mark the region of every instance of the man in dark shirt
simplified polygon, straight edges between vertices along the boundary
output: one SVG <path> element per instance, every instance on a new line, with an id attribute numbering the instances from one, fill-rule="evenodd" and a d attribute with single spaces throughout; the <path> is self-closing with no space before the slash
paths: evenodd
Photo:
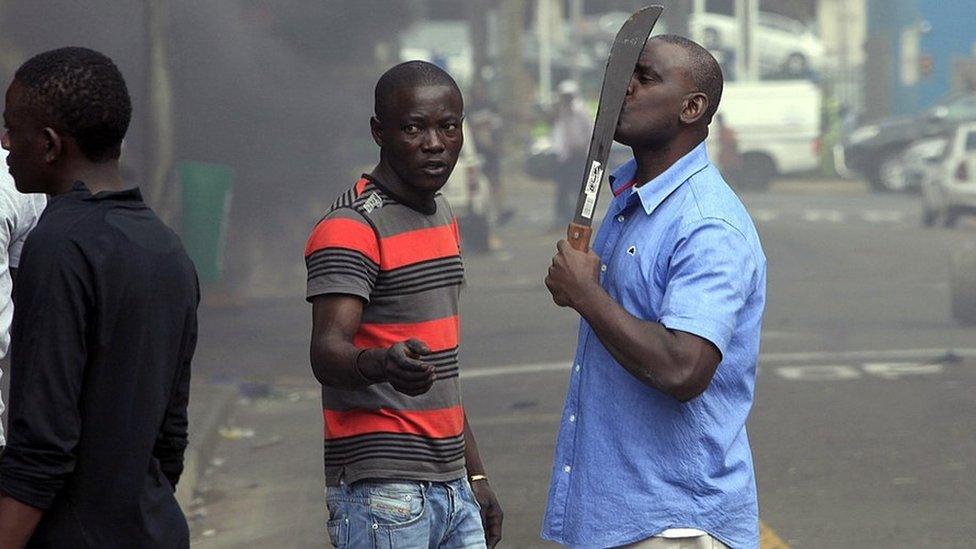
<path id="1" fill-rule="evenodd" d="M 0 459 L 0 547 L 188 547 L 188 526 L 173 494 L 183 468 L 183 453 L 187 443 L 187 409 L 191 360 L 196 340 L 196 311 L 199 295 L 194 269 L 177 236 L 144 204 L 139 189 L 129 187 L 121 178 L 118 159 L 132 109 L 123 77 L 109 58 L 85 48 L 64 48 L 37 55 L 19 69 L 6 94 L 2 146 L 10 152 L 6 161 L 19 191 L 52 194 L 50 203 L 22 253 L 12 337 L 9 443 Z"/>

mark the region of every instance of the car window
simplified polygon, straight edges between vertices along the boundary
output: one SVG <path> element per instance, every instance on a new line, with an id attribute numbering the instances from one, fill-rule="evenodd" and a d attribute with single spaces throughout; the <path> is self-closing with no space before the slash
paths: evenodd
<path id="1" fill-rule="evenodd" d="M 951 120 L 961 120 L 976 119 L 976 96 L 968 96 L 956 100 L 947 104 L 947 118 Z"/>
<path id="2" fill-rule="evenodd" d="M 976 151 L 976 130 L 967 132 L 965 144 L 965 151 L 969 152 Z"/>

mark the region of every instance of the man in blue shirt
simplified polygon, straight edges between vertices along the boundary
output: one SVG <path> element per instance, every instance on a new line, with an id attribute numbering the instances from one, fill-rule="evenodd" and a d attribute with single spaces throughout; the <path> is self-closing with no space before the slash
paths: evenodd
<path id="1" fill-rule="evenodd" d="M 633 148 L 634 158 L 609 177 L 614 197 L 590 252 L 578 252 L 561 240 L 545 281 L 557 305 L 573 307 L 583 317 L 555 454 L 548 504 L 542 532 L 543 538 L 579 547 L 758 547 L 758 511 L 754 472 L 745 424 L 752 403 L 765 295 L 765 260 L 755 228 L 743 205 L 709 162 L 704 142 L 721 96 L 722 73 L 714 58 L 696 43 L 671 35 L 648 39 L 632 76 L 614 139 Z"/>

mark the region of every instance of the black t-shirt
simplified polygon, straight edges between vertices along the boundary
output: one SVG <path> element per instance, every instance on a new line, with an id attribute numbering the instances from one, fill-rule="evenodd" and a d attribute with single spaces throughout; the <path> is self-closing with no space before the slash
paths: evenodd
<path id="1" fill-rule="evenodd" d="M 187 409 L 191 359 L 196 344 L 199 292 L 195 271 L 178 238 L 145 204 L 138 189 L 93 194 L 80 182 L 70 192 L 53 198 L 25 245 L 18 274 L 11 348 L 11 383 L 7 445 L 0 459 L 0 493 L 46 511 L 31 541 L 31 547 L 188 547 L 187 522 L 175 499 L 173 491 L 183 469 L 183 453 L 187 444 Z"/>

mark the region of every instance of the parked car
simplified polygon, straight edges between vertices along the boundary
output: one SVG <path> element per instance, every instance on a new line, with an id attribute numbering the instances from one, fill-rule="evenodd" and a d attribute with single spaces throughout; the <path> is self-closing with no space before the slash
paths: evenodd
<path id="1" fill-rule="evenodd" d="M 482 160 L 478 154 L 474 140 L 467 126 L 464 126 L 464 144 L 451 176 L 441 191 L 448 200 L 458 221 L 462 242 L 463 252 L 484 252 L 490 250 L 495 223 L 495 213 L 492 206 L 489 182 L 482 170 Z"/>
<path id="2" fill-rule="evenodd" d="M 754 40 L 759 56 L 760 73 L 768 76 L 779 75 L 795 77 L 804 77 L 823 68 L 825 48 L 821 40 L 809 26 L 790 18 L 767 12 L 759 12 L 758 24 Z M 688 21 L 691 35 L 698 38 L 706 47 L 737 50 L 739 42 L 739 20 L 732 16 L 708 12 L 693 13 Z"/>
<path id="3" fill-rule="evenodd" d="M 901 166 L 901 156 L 906 147 L 921 138 L 941 135 L 960 122 L 976 121 L 976 95 L 964 95 L 935 106 L 916 116 L 902 116 L 889 118 L 857 128 L 837 148 L 839 160 L 847 169 L 860 173 L 868 179 L 872 189 L 880 191 L 898 191 L 905 188 L 904 171 Z"/>
<path id="4" fill-rule="evenodd" d="M 925 182 L 938 175 L 939 168 L 946 149 L 948 138 L 944 136 L 936 136 L 929 138 L 924 138 L 914 142 L 908 146 L 902 154 L 900 166 L 904 173 L 903 179 L 905 184 L 905 189 L 919 191 Z"/>
<path id="5" fill-rule="evenodd" d="M 961 215 L 976 215 L 976 122 L 959 124 L 950 134 L 944 154 L 932 176 L 923 182 L 922 191 L 922 217 L 924 225 L 931 226 L 940 223 L 948 227 L 953 226 Z"/>
<path id="6" fill-rule="evenodd" d="M 731 82 L 725 85 L 718 111 L 724 121 L 736 134 L 741 161 L 738 173 L 729 175 L 742 188 L 764 191 L 775 176 L 805 172 L 817 168 L 820 162 L 821 108 L 822 97 L 819 88 L 808 80 L 766 82 Z M 710 150 L 719 151 L 717 127 L 713 126 L 708 139 Z"/>

